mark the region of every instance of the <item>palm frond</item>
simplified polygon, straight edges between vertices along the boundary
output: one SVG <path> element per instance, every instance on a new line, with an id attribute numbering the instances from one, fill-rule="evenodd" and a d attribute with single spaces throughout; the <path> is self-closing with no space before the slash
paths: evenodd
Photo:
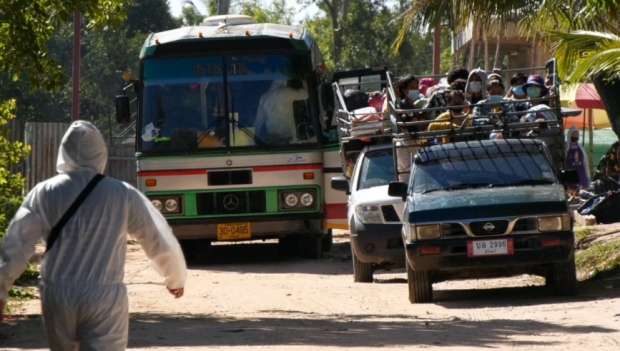
<path id="1" fill-rule="evenodd" d="M 620 36 L 610 33 L 587 31 L 575 31 L 571 32 L 553 31 L 546 32 L 554 42 L 552 46 L 554 55 L 557 59 L 559 74 L 565 77 L 568 82 L 579 82 L 587 79 L 590 75 L 603 72 L 612 72 L 620 66 Z"/>

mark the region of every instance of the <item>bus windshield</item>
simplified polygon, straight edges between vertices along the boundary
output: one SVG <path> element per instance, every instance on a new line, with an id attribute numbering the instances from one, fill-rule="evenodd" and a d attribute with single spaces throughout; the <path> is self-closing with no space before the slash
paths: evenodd
<path id="1" fill-rule="evenodd" d="M 283 147 L 304 143 L 317 143 L 317 118 L 312 117 L 313 104 L 309 103 L 308 83 L 309 71 L 302 55 L 251 55 L 231 57 L 213 57 L 149 60 L 144 63 L 144 82 L 140 138 L 142 151 L 161 151 L 212 149 L 235 147 L 267 146 L 271 148 Z"/>

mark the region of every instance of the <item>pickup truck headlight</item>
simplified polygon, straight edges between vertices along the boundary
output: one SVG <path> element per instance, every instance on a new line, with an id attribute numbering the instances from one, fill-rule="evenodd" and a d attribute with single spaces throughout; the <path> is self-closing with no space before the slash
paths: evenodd
<path id="1" fill-rule="evenodd" d="M 415 231 L 415 226 L 406 225 L 406 223 L 403 227 L 403 233 L 406 241 L 411 242 L 409 241 L 414 241 L 416 240 Z"/>
<path id="2" fill-rule="evenodd" d="M 552 216 L 550 217 L 539 217 L 538 220 L 538 228 L 540 232 L 561 231 L 563 227 L 562 218 L 562 216 Z"/>
<path id="3" fill-rule="evenodd" d="M 357 205 L 355 209 L 355 213 L 358 219 L 363 223 L 382 223 L 382 218 L 379 206 L 375 205 Z"/>
<path id="4" fill-rule="evenodd" d="M 571 231 L 572 217 L 568 214 L 563 214 L 565 215 L 558 216 L 538 217 L 538 229 L 540 232 L 563 231 Z"/>
<path id="5" fill-rule="evenodd" d="M 416 230 L 417 238 L 421 240 L 439 238 L 441 233 L 441 230 L 439 225 L 423 225 L 421 226 L 416 226 Z"/>

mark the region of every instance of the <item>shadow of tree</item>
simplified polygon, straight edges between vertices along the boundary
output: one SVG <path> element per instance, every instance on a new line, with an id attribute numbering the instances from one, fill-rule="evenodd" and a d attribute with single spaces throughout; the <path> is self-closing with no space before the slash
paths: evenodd
<path id="1" fill-rule="evenodd" d="M 281 346 L 292 345 L 333 346 L 346 348 L 381 346 L 420 346 L 424 345 L 502 348 L 512 346 L 548 346 L 562 344 L 562 335 L 615 332 L 615 330 L 590 325 L 568 326 L 531 320 L 494 319 L 481 321 L 461 320 L 457 318 L 442 319 L 409 315 L 373 315 L 331 316 L 291 311 L 262 311 L 262 316 L 253 318 L 238 318 L 215 315 L 191 315 L 131 314 L 129 348 L 162 347 L 225 346 L 243 345 L 252 346 Z M 3 347 L 18 347 L 22 349 L 44 348 L 47 344 L 42 336 L 41 318 L 20 319 L 0 328 Z M 20 331 L 29 330 L 31 337 L 17 345 L 11 338 Z M 542 342 L 531 335 L 558 335 L 553 341 Z M 275 313 L 280 317 L 268 317 Z"/>

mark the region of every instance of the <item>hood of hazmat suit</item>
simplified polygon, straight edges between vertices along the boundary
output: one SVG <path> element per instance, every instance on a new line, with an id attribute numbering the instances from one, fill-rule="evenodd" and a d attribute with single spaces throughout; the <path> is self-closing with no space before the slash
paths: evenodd
<path id="1" fill-rule="evenodd" d="M 101 331 L 110 333 L 110 338 L 120 338 L 119 344 L 111 349 L 124 349 L 121 344 L 126 342 L 127 298 L 123 278 L 128 234 L 135 238 L 151 260 L 151 264 L 164 279 L 167 288 L 174 289 L 184 287 L 186 279 L 186 264 L 180 247 L 165 219 L 144 195 L 128 184 L 106 177 L 97 185 L 64 227 L 52 249 L 44 255 L 41 268 L 42 285 L 41 290 L 43 313 L 50 346 L 58 346 L 52 339 L 48 326 L 58 333 L 63 334 L 63 327 L 70 331 L 72 323 L 87 317 L 76 315 L 79 311 L 90 315 L 117 319 L 113 327 L 106 329 L 106 321 L 97 321 Z M 107 159 L 107 149 L 101 134 L 94 125 L 84 121 L 73 122 L 62 139 L 57 160 L 58 175 L 36 185 L 29 193 L 9 225 L 5 239 L 0 248 L 0 299 L 6 302 L 8 289 L 25 269 L 39 239 L 46 241 L 52 228 L 94 176 L 104 171 Z M 65 337 L 71 342 L 76 339 L 74 335 L 57 335 L 58 343 Z"/>

